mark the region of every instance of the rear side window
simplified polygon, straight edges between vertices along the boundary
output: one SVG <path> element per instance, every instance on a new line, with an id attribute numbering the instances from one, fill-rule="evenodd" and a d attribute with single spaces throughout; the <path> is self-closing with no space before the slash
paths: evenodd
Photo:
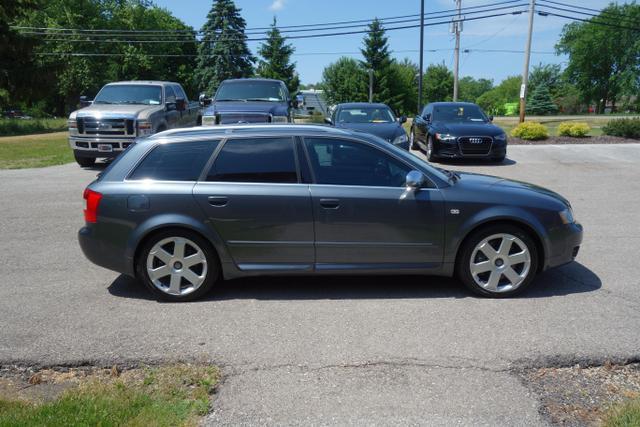
<path id="1" fill-rule="evenodd" d="M 220 151 L 207 177 L 207 181 L 269 183 L 297 183 L 298 179 L 292 138 L 257 138 L 253 139 L 231 139 L 226 142 Z"/>
<path id="2" fill-rule="evenodd" d="M 147 179 L 165 181 L 196 181 L 199 177 L 205 165 L 220 141 L 199 141 L 197 142 L 187 142 L 160 144 L 151 151 L 138 166 L 129 177 L 130 180 L 142 180 Z"/>

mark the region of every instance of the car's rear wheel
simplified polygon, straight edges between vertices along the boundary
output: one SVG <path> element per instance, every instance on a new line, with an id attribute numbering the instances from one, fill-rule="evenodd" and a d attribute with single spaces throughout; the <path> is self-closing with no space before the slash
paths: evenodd
<path id="1" fill-rule="evenodd" d="M 413 128 L 412 127 L 410 133 L 409 138 L 409 142 L 410 150 L 417 150 L 419 149 L 418 145 L 415 140 L 415 132 Z"/>
<path id="2" fill-rule="evenodd" d="M 211 245 L 198 234 L 185 230 L 165 230 L 152 236 L 144 245 L 140 253 L 137 264 L 138 276 L 152 293 L 160 299 L 170 301 L 188 301 L 196 299 L 210 291 L 220 275 L 220 269 L 217 257 Z"/>
<path id="3" fill-rule="evenodd" d="M 430 135 L 428 138 L 427 144 L 426 157 L 429 162 L 433 162 L 437 159 L 434 153 L 434 148 L 433 139 Z"/>
<path id="4" fill-rule="evenodd" d="M 96 161 L 96 159 L 91 157 L 86 157 L 80 156 L 74 152 L 74 157 L 77 163 L 82 167 L 90 167 L 94 165 Z"/>
<path id="5" fill-rule="evenodd" d="M 498 224 L 484 228 L 475 233 L 466 240 L 460 254 L 457 265 L 457 273 L 462 282 L 471 290 L 479 295 L 491 297 L 505 297 L 512 296 L 521 292 L 529 286 L 533 280 L 537 271 L 538 261 L 538 255 L 536 246 L 530 235 L 518 227 L 506 224 L 502 225 Z"/>

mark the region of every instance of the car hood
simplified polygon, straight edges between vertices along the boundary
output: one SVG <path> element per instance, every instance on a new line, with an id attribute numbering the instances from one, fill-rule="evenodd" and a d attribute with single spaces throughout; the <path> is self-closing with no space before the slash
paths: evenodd
<path id="1" fill-rule="evenodd" d="M 505 133 L 502 129 L 497 126 L 490 123 L 452 123 L 434 122 L 433 125 L 437 132 L 442 133 L 449 133 L 455 136 L 496 136 Z"/>
<path id="2" fill-rule="evenodd" d="M 84 108 L 76 112 L 77 117 L 108 115 L 117 115 L 137 117 L 142 111 L 149 112 L 165 108 L 161 105 L 150 105 L 128 104 L 94 104 Z"/>
<path id="3" fill-rule="evenodd" d="M 455 172 L 460 178 L 455 185 L 460 185 L 469 190 L 488 190 L 504 192 L 507 195 L 516 193 L 530 195 L 538 195 L 543 198 L 552 199 L 561 203 L 567 207 L 571 207 L 569 201 L 559 194 L 546 188 L 525 182 L 507 179 L 499 177 L 465 172 Z"/>
<path id="4" fill-rule="evenodd" d="M 271 114 L 275 116 L 288 116 L 288 105 L 284 102 L 214 102 L 211 106 L 207 108 L 204 114 L 207 115 L 214 115 L 217 113 L 229 113 L 233 112 L 236 113 L 240 112 L 245 113 L 258 113 Z"/>
<path id="5" fill-rule="evenodd" d="M 335 125 L 337 128 L 354 130 L 369 133 L 391 142 L 398 136 L 402 134 L 404 131 L 398 123 L 339 123 Z"/>

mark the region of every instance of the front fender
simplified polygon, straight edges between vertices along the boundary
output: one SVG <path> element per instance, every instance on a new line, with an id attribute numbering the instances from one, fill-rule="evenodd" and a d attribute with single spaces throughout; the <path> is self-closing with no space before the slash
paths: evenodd
<path id="1" fill-rule="evenodd" d="M 551 252 L 551 243 L 546 229 L 536 216 L 524 209 L 514 206 L 505 206 L 497 205 L 479 211 L 467 218 L 460 225 L 453 227 L 448 227 L 446 240 L 449 244 L 446 249 L 444 259 L 445 263 L 455 263 L 456 257 L 462 243 L 467 236 L 479 227 L 492 222 L 501 221 L 507 221 L 521 224 L 529 228 L 537 235 L 534 236 L 541 242 L 544 255 L 540 260 L 542 265 L 546 265 L 546 258 Z"/>
<path id="2" fill-rule="evenodd" d="M 231 260 L 225 244 L 219 235 L 210 227 L 208 227 L 199 220 L 184 214 L 169 213 L 152 217 L 141 223 L 132 231 L 127 242 L 125 254 L 128 262 L 127 263 L 132 276 L 135 272 L 135 258 L 139 247 L 146 237 L 157 230 L 175 227 L 188 229 L 200 234 L 210 242 L 218 254 L 221 265 L 223 265 Z"/>

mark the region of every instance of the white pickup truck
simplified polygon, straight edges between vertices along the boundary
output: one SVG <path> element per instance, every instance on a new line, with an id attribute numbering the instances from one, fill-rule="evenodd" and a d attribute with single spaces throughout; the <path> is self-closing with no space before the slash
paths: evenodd
<path id="1" fill-rule="evenodd" d="M 130 81 L 110 83 L 104 86 L 92 102 L 81 98 L 81 103 L 89 105 L 71 113 L 68 120 L 69 136 L 69 143 L 78 164 L 83 167 L 93 166 L 97 158 L 114 158 L 138 138 L 146 137 L 155 133 L 174 128 L 196 126 L 203 122 L 198 102 L 189 102 L 186 94 L 180 83 L 157 81 Z"/>

